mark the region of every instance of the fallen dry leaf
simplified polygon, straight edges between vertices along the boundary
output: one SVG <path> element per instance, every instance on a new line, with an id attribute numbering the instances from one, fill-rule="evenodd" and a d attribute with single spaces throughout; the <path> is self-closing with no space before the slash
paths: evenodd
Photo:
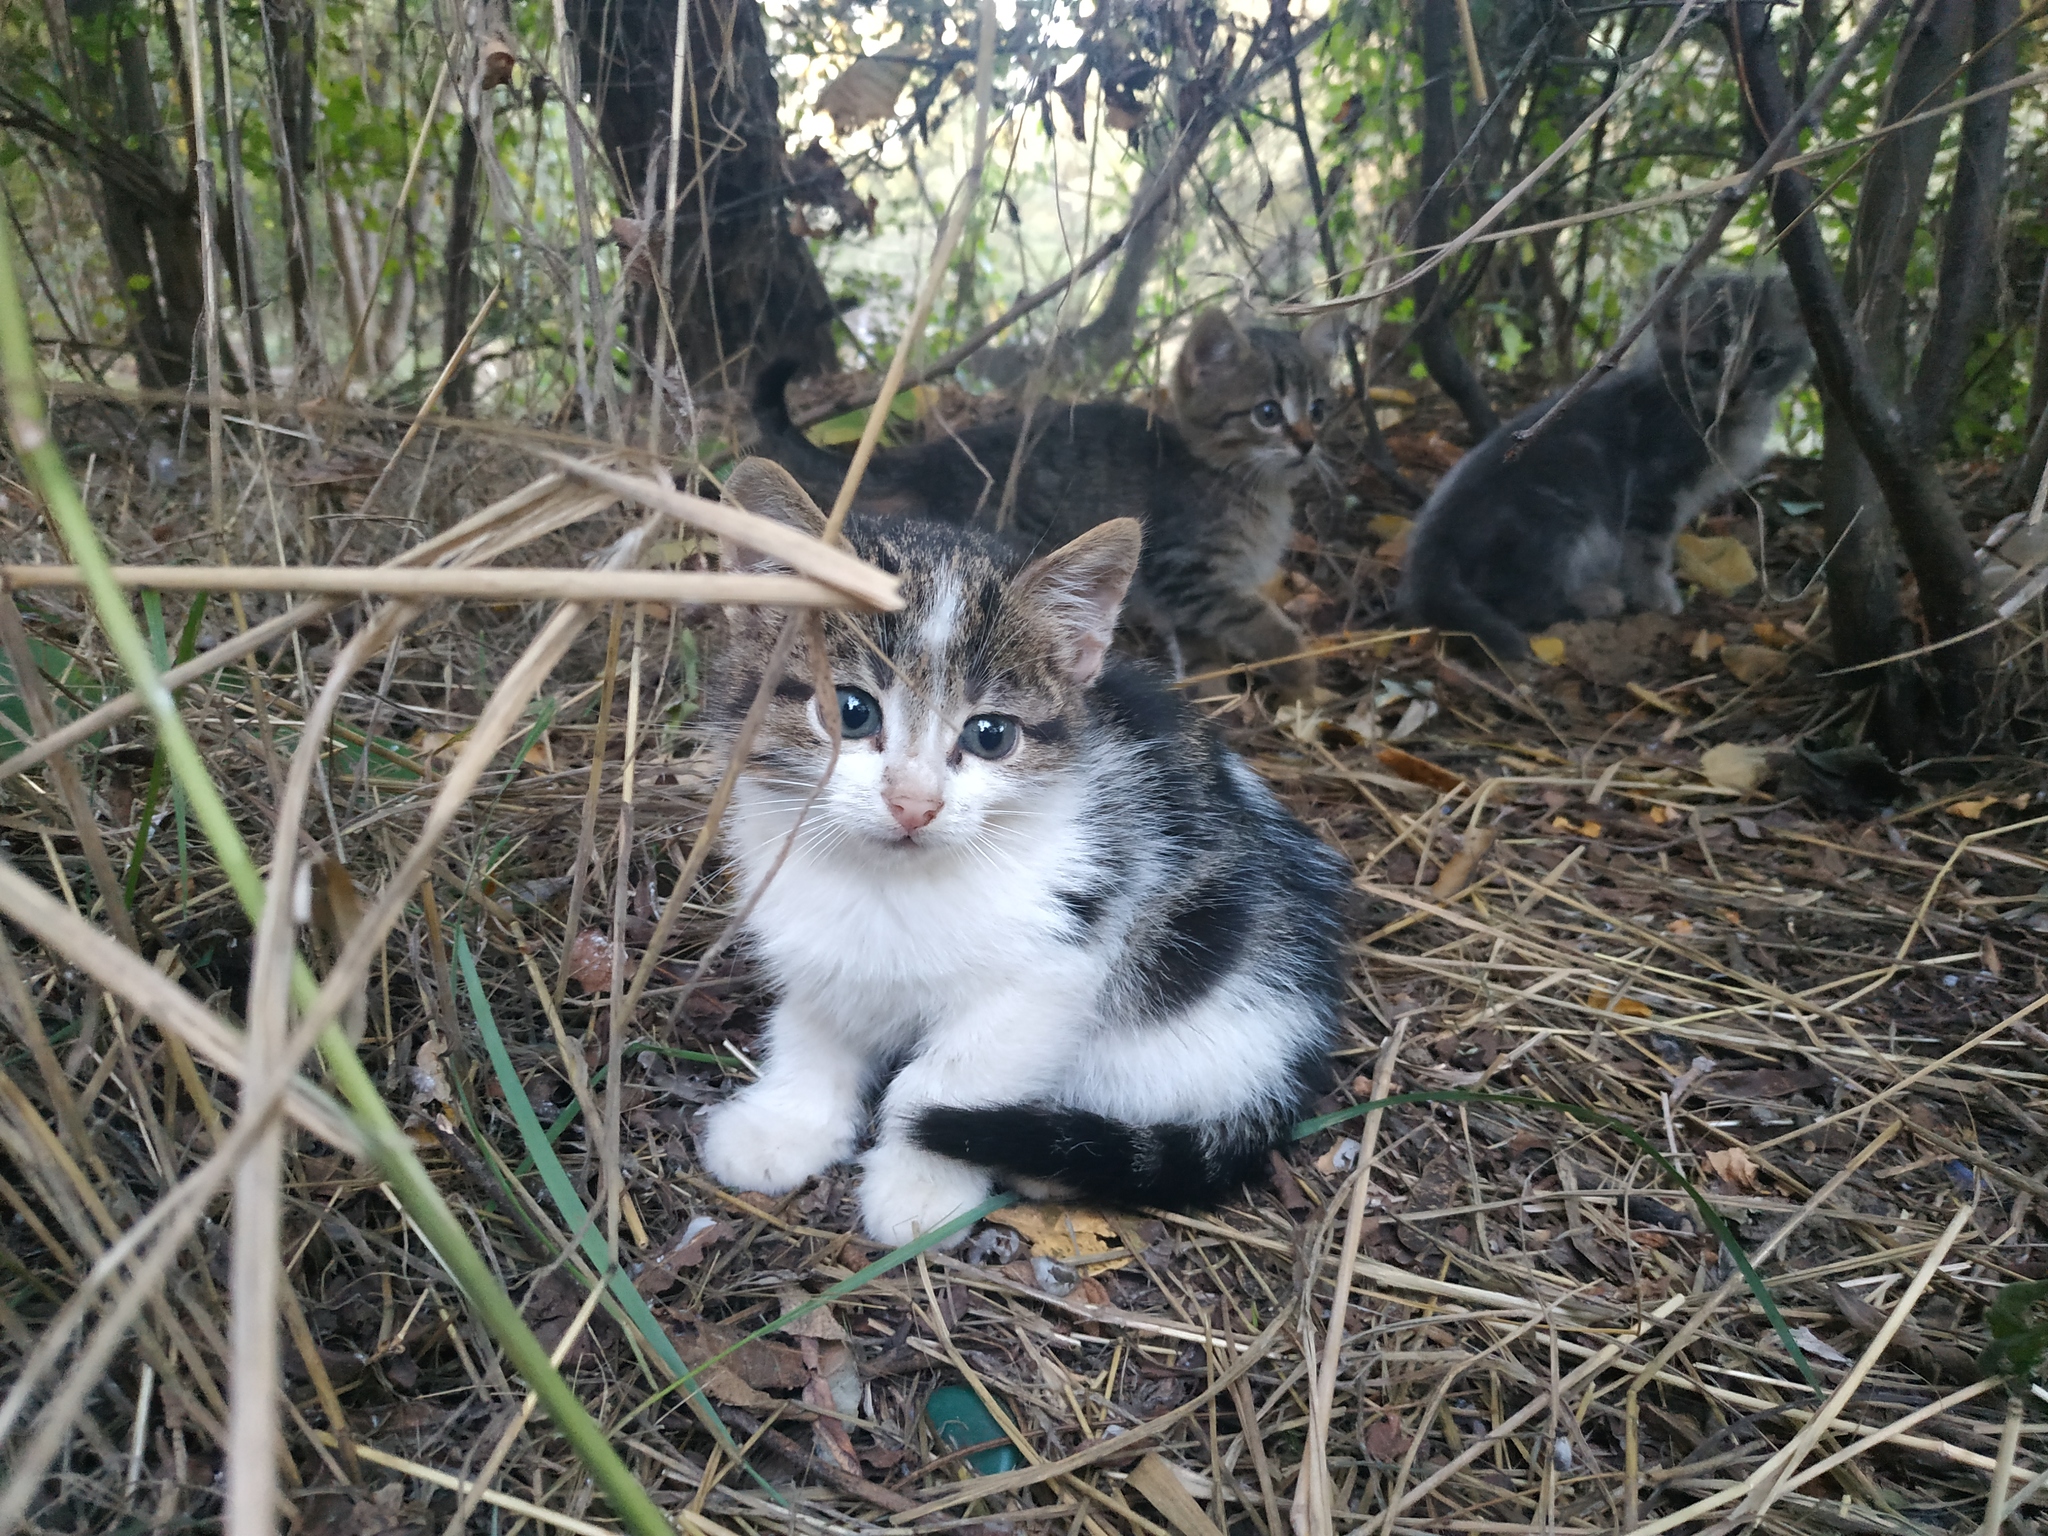
<path id="1" fill-rule="evenodd" d="M 1975 821 L 1979 820 L 1990 806 L 1999 803 L 1996 797 L 1987 797 L 1979 799 L 1964 800 L 1952 803 L 1948 808 L 1953 814 Z"/>
<path id="2" fill-rule="evenodd" d="M 1553 818 L 1550 824 L 1552 829 L 1589 838 L 1600 838 L 1604 831 L 1602 824 L 1590 820 L 1575 822 L 1567 816 L 1560 815 Z"/>
<path id="3" fill-rule="evenodd" d="M 1777 649 L 1788 649 L 1799 643 L 1803 635 L 1794 633 L 1790 628 L 1768 620 L 1752 624 L 1752 634 L 1761 643 Z"/>
<path id="4" fill-rule="evenodd" d="M 1497 830 L 1489 827 L 1476 830 L 1465 838 L 1459 851 L 1446 861 L 1431 888 L 1431 898 L 1438 901 L 1447 900 L 1460 892 L 1470 879 L 1479 860 L 1490 849 L 1497 837 Z"/>
<path id="5" fill-rule="evenodd" d="M 793 1288 L 782 1293 L 779 1297 L 783 1313 L 790 1320 L 780 1324 L 777 1331 L 795 1338 L 843 1343 L 847 1336 L 828 1306 L 817 1307 L 798 1316 L 790 1316 L 811 1299 L 804 1293 Z"/>
<path id="6" fill-rule="evenodd" d="M 1759 1167 L 1742 1147 L 1726 1147 L 1706 1154 L 1702 1161 L 1711 1173 L 1733 1187 L 1743 1191 L 1753 1191 L 1756 1186 Z"/>
<path id="7" fill-rule="evenodd" d="M 508 84 L 512 79 L 516 54 L 507 39 L 494 35 L 486 38 L 480 49 L 480 74 L 479 83 L 483 89 L 492 89 Z"/>
<path id="8" fill-rule="evenodd" d="M 1365 526 L 1369 535 L 1382 541 L 1399 538 L 1404 539 L 1413 527 L 1413 519 L 1396 514 L 1380 513 L 1368 519 Z"/>
<path id="9" fill-rule="evenodd" d="M 1682 533 L 1675 540 L 1675 569 L 1681 577 L 1723 597 L 1730 597 L 1757 580 L 1757 571 L 1749 551 L 1739 540 L 1728 537 L 1704 537 Z"/>
<path id="10" fill-rule="evenodd" d="M 890 117 L 911 75 L 914 60 L 887 54 L 874 54 L 855 60 L 819 94 L 817 108 L 832 118 L 835 133 L 843 135 L 866 124 Z"/>
<path id="11" fill-rule="evenodd" d="M 1716 787 L 1746 793 L 1757 788 L 1765 777 L 1768 765 L 1768 754 L 1762 749 L 1753 746 L 1733 743 L 1720 743 L 1701 754 L 1701 772 L 1708 782 Z"/>
<path id="12" fill-rule="evenodd" d="M 1348 1171 L 1356 1166 L 1361 1147 L 1359 1141 L 1354 1138 L 1344 1138 L 1313 1161 L 1313 1167 L 1327 1178 Z"/>
<path id="13" fill-rule="evenodd" d="M 1462 777 L 1427 760 L 1396 747 L 1385 747 L 1376 754 L 1380 765 L 1399 778 L 1446 794 L 1465 785 Z"/>
<path id="14" fill-rule="evenodd" d="M 1364 1435 L 1364 1448 L 1367 1459 L 1371 1462 L 1383 1465 L 1392 1465 L 1399 1462 L 1407 1450 L 1410 1438 L 1402 1429 L 1398 1418 L 1390 1416 L 1377 1419 Z"/>
<path id="15" fill-rule="evenodd" d="M 565 958 L 565 967 L 571 979 L 586 991 L 593 993 L 608 989 L 611 983 L 613 946 L 609 935 L 598 929 L 590 928 L 581 931 L 572 942 Z"/>
<path id="16" fill-rule="evenodd" d="M 1727 644 L 1720 649 L 1722 664 L 1741 682 L 1752 685 L 1776 677 L 1789 669 L 1789 659 L 1783 652 L 1759 645 L 1743 644 Z"/>
<path id="17" fill-rule="evenodd" d="M 990 1215 L 989 1222 L 1010 1228 L 1028 1241 L 1033 1256 L 1069 1263 L 1077 1258 L 1123 1247 L 1114 1221 L 1101 1212 L 1082 1207 L 1048 1203 L 1015 1206 Z M 1082 1266 L 1089 1274 L 1130 1264 L 1127 1256 L 1107 1263 Z"/>
<path id="18" fill-rule="evenodd" d="M 1566 653 L 1566 642 L 1560 637 L 1549 635 L 1538 635 L 1529 640 L 1530 650 L 1541 663 L 1555 667 L 1564 661 Z"/>
<path id="19" fill-rule="evenodd" d="M 1725 636 L 1716 631 L 1701 628 L 1695 635 L 1690 645 L 1690 654 L 1695 661 L 1704 661 L 1708 659 L 1725 644 Z"/>
<path id="20" fill-rule="evenodd" d="M 1678 936 L 1690 936 L 1694 931 L 1694 926 L 1689 919 L 1682 917 L 1677 917 L 1670 920 L 1666 925 L 1667 931 Z"/>
<path id="21" fill-rule="evenodd" d="M 1713 1079 L 1710 1098 L 1739 1102 L 1761 1098 L 1778 1098 L 1827 1086 L 1831 1079 L 1829 1072 L 1815 1068 L 1798 1069 L 1767 1068 L 1717 1074 Z"/>
<path id="22" fill-rule="evenodd" d="M 1655 1017 L 1652 1011 L 1647 1005 L 1633 998 L 1623 997 L 1617 1001 L 1608 992 L 1596 990 L 1587 995 L 1587 1004 L 1596 1010 L 1630 1017 L 1645 1018 Z"/>

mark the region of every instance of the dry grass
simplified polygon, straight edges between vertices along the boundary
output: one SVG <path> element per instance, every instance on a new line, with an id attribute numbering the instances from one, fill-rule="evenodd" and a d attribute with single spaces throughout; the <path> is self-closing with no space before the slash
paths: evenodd
<path id="1" fill-rule="evenodd" d="M 1698 771 L 1702 747 L 1780 741 L 1832 727 L 1815 598 L 1761 607 L 1706 600 L 1678 624 L 1574 638 L 1574 656 L 1523 695 L 1406 640 L 1364 634 L 1387 573 L 1356 518 L 1325 516 L 1298 562 L 1298 605 L 1340 652 L 1315 715 L 1281 715 L 1228 679 L 1194 688 L 1275 786 L 1356 861 L 1361 936 L 1335 1110 L 1372 1094 L 1465 1089 L 1445 1104 L 1403 1104 L 1316 1134 L 1207 1216 L 1107 1215 L 1037 1232 L 1040 1257 L 1100 1256 L 1077 1269 L 1034 1263 L 1021 1239 L 983 1232 L 960 1255 L 922 1254 L 745 1347 L 701 1376 L 708 1405 L 677 1390 L 613 1297 L 594 1284 L 615 1169 L 618 1255 L 680 1359 L 698 1363 L 872 1260 L 856 1235 L 848 1175 L 766 1202 L 715 1188 L 697 1170 L 690 1117 L 744 1075 L 763 1001 L 743 955 L 722 949 L 727 896 L 714 868 L 691 881 L 637 1006 L 615 1021 L 681 871 L 716 777 L 690 727 L 707 613 L 627 608 L 564 643 L 530 707 L 506 671 L 547 627 L 545 603 L 434 604 L 385 648 L 326 603 L 309 603 L 270 645 L 190 684 L 181 706 L 245 835 L 266 849 L 302 723 L 342 653 L 361 664 L 338 697 L 306 812 L 290 831 L 322 856 L 314 923 L 301 933 L 319 971 L 347 945 L 350 884 L 370 898 L 410 859 L 421 874 L 357 995 L 361 1053 L 452 1207 L 642 1484 L 693 1531 L 838 1533 L 1000 1524 L 1089 1536 L 1707 1529 L 1731 1517 L 1776 1530 L 1971 1530 L 2048 1465 L 2039 1401 L 2009 1418 L 2005 1393 L 1974 1370 L 1982 1309 L 1999 1285 L 2048 1272 L 2048 782 L 2025 757 L 1928 767 L 1889 818 L 1832 817 L 1800 800 L 1712 787 Z M 209 1052 L 190 1014 L 249 1018 L 257 940 L 173 792 L 151 795 L 149 736 L 135 722 L 0 782 L 0 853 L 46 907 L 119 928 L 92 893 L 136 869 L 132 950 L 164 989 L 6 929 L 1 1378 L 13 1380 L 68 1306 L 101 1318 L 126 1297 L 134 1328 L 102 1367 L 65 1355 L 12 1427 L 10 1459 L 34 1430 L 62 1452 L 30 1494 L 45 1530 L 165 1529 L 219 1519 L 236 1362 L 226 1184 L 194 1191 L 237 1133 L 232 1039 Z M 377 1173 L 334 1146 L 348 1135 L 315 1097 L 282 1135 L 278 1463 L 283 1508 L 300 1531 L 615 1527 L 546 1417 Z M 381 451 L 234 438 L 245 506 L 263 510 L 229 533 L 277 558 L 385 559 L 537 478 L 544 466 L 455 436 L 414 452 L 377 493 L 392 521 L 349 524 Z M 630 525 L 600 494 L 553 482 L 476 552 L 572 566 Z M 191 495 L 100 457 L 92 508 L 126 562 L 161 563 L 188 547 Z M 1685 1196 L 1635 1143 L 1528 1100 L 1586 1105 L 1645 1136 L 1710 1195 L 1763 1273 L 1820 1387 L 1816 1396 Z M 18 597 L 28 634 L 77 715 L 121 686 L 102 639 L 70 597 Z M 933 1389 L 964 1381 L 998 1411 L 1017 1469 L 937 1441 L 921 1412 Z M 86 1275 L 147 1213 L 181 1200 L 187 1227 L 89 1305 Z M 561 1159 L 592 1233 L 534 1173 L 492 1037 Z M 1753 642 L 1760 622 L 1788 664 L 1755 687 L 1694 656 L 1699 630 Z M 495 700 L 512 744 L 455 800 L 446 796 L 465 733 Z M 56 558 L 11 477 L 0 531 L 12 560 Z M 2019 734 L 2041 701 L 2039 646 L 2016 630 L 2008 677 Z M 1388 732 L 1418 698 L 1436 712 L 1389 754 Z M 221 640 L 275 609 L 202 621 Z M 165 601 L 165 645 L 176 647 L 181 602 Z"/>

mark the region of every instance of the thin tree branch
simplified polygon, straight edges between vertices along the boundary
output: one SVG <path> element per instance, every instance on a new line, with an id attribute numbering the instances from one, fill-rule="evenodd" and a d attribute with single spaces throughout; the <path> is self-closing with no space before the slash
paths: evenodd
<path id="1" fill-rule="evenodd" d="M 1719 203 L 1693 244 L 1670 270 L 1640 312 L 1624 327 L 1616 342 L 1536 421 L 1516 434 L 1516 445 L 1508 451 L 1511 457 L 1581 399 L 1599 379 L 1616 368 L 1662 307 L 1718 247 L 1721 236 L 1743 204 L 1773 172 L 1795 141 L 1801 124 L 1818 120 L 1819 111 L 1893 8 L 1897 0 L 1876 0 L 1795 114 L 1789 114 L 1740 180 L 1720 194 Z"/>
<path id="2" fill-rule="evenodd" d="M 1783 256 L 1816 357 L 1816 369 L 1823 393 L 1837 406 L 1876 478 L 1902 547 L 1918 580 L 1922 611 L 1934 641 L 1950 640 L 1989 621 L 1973 551 L 1952 503 L 1927 459 L 1914 443 L 1903 412 L 1878 381 L 1865 354 L 1815 217 L 1812 184 L 1801 172 L 1787 171 L 1772 177 L 1771 208 Z M 1731 0 L 1724 21 L 1738 69 L 1750 135 L 1774 143 L 1796 132 L 1801 118 L 1793 112 L 1775 46 L 1767 0 Z M 1989 646 L 1981 639 L 1950 646 L 1943 654 L 1949 686 L 1941 692 L 1953 726 L 1965 725 L 1977 713 L 1989 673 Z M 1757 162 L 1768 167 L 1776 157 L 1766 149 Z"/>

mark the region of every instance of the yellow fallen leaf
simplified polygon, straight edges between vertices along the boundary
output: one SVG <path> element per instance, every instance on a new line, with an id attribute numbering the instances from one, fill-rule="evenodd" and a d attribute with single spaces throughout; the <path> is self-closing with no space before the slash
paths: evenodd
<path id="1" fill-rule="evenodd" d="M 1405 516 L 1381 512 L 1367 519 L 1366 532 L 1375 539 L 1385 540 L 1405 536 L 1413 526 L 1413 520 Z"/>
<path id="2" fill-rule="evenodd" d="M 1706 1154 L 1702 1161 L 1712 1174 L 1738 1189 L 1746 1191 L 1754 1190 L 1760 1168 L 1742 1147 L 1726 1147 Z"/>
<path id="3" fill-rule="evenodd" d="M 1759 642 L 1777 649 L 1787 649 L 1799 643 L 1802 637 L 1794 634 L 1787 628 L 1768 620 L 1752 624 L 1752 633 Z"/>
<path id="4" fill-rule="evenodd" d="M 1463 786 L 1465 781 L 1458 775 L 1434 763 L 1398 748 L 1389 746 L 1375 754 L 1380 765 L 1399 778 L 1446 794 Z"/>
<path id="5" fill-rule="evenodd" d="M 990 1215 L 989 1222 L 1009 1227 L 1028 1241 L 1033 1255 L 1069 1263 L 1079 1257 L 1122 1248 L 1122 1243 L 1112 1220 L 1101 1212 L 1082 1207 L 1047 1203 L 1014 1206 Z M 1128 1256 L 1097 1265 L 1083 1266 L 1090 1272 L 1123 1267 L 1132 1261 Z"/>
<path id="6" fill-rule="evenodd" d="M 1732 675 L 1745 684 L 1752 685 L 1780 675 L 1788 669 L 1790 659 L 1782 652 L 1765 646 L 1746 644 L 1729 644 L 1722 647 L 1720 654 L 1723 664 Z"/>
<path id="7" fill-rule="evenodd" d="M 1555 666 L 1563 662 L 1566 652 L 1566 644 L 1562 638 L 1549 635 L 1539 635 L 1531 639 L 1529 643 L 1532 653 L 1545 665 Z"/>
<path id="8" fill-rule="evenodd" d="M 1739 540 L 1728 537 L 1703 537 L 1682 533 L 1675 540 L 1675 567 L 1680 576 L 1722 597 L 1730 597 L 1757 580 L 1756 568 L 1747 548 Z"/>
<path id="9" fill-rule="evenodd" d="M 1733 743 L 1720 743 L 1704 752 L 1701 759 L 1701 772 L 1708 782 L 1716 787 L 1746 793 L 1757 788 L 1765 776 L 1768 764 L 1768 753 L 1757 747 Z"/>
<path id="10" fill-rule="evenodd" d="M 1732 908 L 1726 907 L 1716 907 L 1715 914 L 1719 917 L 1733 926 L 1740 928 L 1744 926 L 1742 916 L 1739 912 Z"/>
<path id="11" fill-rule="evenodd" d="M 1694 925 L 1686 917 L 1677 917 L 1670 920 L 1666 925 L 1667 931 L 1677 936 L 1690 936 L 1694 931 Z"/>
<path id="12" fill-rule="evenodd" d="M 1682 814 L 1665 804 L 1654 804 L 1646 814 L 1648 819 L 1655 825 L 1663 826 L 1678 818 Z"/>
<path id="13" fill-rule="evenodd" d="M 1725 644 L 1725 636 L 1713 630 L 1702 629 L 1695 634 L 1690 646 L 1690 654 L 1695 661 L 1706 661 Z"/>
<path id="14" fill-rule="evenodd" d="M 1369 399 L 1375 403 L 1413 407 L 1416 403 L 1416 396 L 1409 391 L 1401 388 L 1381 386 L 1370 386 L 1367 392 Z M 1382 426 L 1387 424 L 1382 417 Z"/>
<path id="15" fill-rule="evenodd" d="M 1646 1005 L 1638 1000 L 1626 997 L 1616 1000 L 1607 992 L 1597 990 L 1588 994 L 1586 1001 L 1588 1005 L 1598 1011 L 1639 1018 L 1654 1018 L 1652 1010 Z"/>
<path id="16" fill-rule="evenodd" d="M 1980 819 L 1988 808 L 1994 804 L 1999 803 L 1995 796 L 1986 798 L 1958 801 L 1947 807 L 1952 813 L 1974 821 Z"/>

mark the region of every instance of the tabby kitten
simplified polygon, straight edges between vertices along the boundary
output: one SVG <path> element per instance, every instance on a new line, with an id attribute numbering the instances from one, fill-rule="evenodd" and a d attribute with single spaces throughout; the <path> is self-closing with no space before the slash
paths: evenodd
<path id="1" fill-rule="evenodd" d="M 1528 656 L 1527 635 L 1564 620 L 1613 617 L 1627 609 L 1680 613 L 1684 603 L 1670 571 L 1675 537 L 1706 506 L 1739 487 L 1761 467 L 1777 397 L 1803 374 L 1813 357 L 1788 280 L 1722 273 L 1703 276 L 1675 294 L 1652 322 L 1653 345 L 1638 360 L 1600 381 L 1535 440 L 1517 445 L 1515 435 L 1545 414 L 1547 401 L 1510 420 L 1459 461 L 1426 504 L 1409 539 L 1401 590 L 1401 605 L 1411 621 L 1474 637 L 1500 662 Z"/>
<path id="2" fill-rule="evenodd" d="M 1222 310 L 1199 314 L 1171 372 L 1172 419 L 1126 403 L 1041 404 L 1030 418 L 991 423 L 922 445 L 878 453 L 864 474 L 857 505 L 866 512 L 911 514 L 1011 531 L 1046 550 L 1102 522 L 1128 516 L 1142 523 L 1145 545 L 1131 595 L 1131 609 L 1170 640 L 1177 660 L 1248 662 L 1295 655 L 1304 648 L 1301 630 L 1260 590 L 1275 577 L 1291 543 L 1294 489 L 1312 476 L 1332 474 L 1316 443 L 1325 415 L 1325 365 L 1290 331 L 1236 325 Z M 817 500 L 831 504 L 849 461 L 811 443 L 790 421 L 782 395 L 795 366 L 784 363 L 762 375 L 754 404 L 761 451 L 787 467 Z M 1299 696 L 1313 687 L 1314 663 L 1299 659 L 1268 669 L 1286 691 Z M 1021 450 L 1023 461 L 1007 517 L 1003 508 L 1013 460 Z"/>
<path id="3" fill-rule="evenodd" d="M 777 991 L 760 1079 L 711 1111 L 701 1147 L 706 1168 L 727 1187 L 780 1194 L 867 1146 L 859 1195 L 865 1231 L 890 1245 L 935 1228 L 1007 1184 L 1031 1194 L 1174 1206 L 1211 1202 L 1253 1174 L 1324 1083 L 1341 988 L 1340 905 L 1348 887 L 1346 862 L 1296 821 L 1211 728 L 1143 665 L 1107 653 L 1121 604 L 1142 560 L 1139 523 L 1115 518 L 1044 554 L 971 528 L 854 513 L 844 531 L 855 553 L 902 577 L 902 613 L 826 615 L 826 656 L 791 653 L 737 783 L 726 835 L 751 944 Z M 729 731 L 747 710 L 771 653 L 773 621 L 739 613 L 706 712 Z M 776 465 L 754 458 L 734 470 L 726 495 L 751 510 L 812 531 L 823 521 L 800 487 Z M 762 558 L 735 549 L 729 568 L 761 568 Z M 832 697 L 817 697 L 814 666 L 832 678 Z"/>

